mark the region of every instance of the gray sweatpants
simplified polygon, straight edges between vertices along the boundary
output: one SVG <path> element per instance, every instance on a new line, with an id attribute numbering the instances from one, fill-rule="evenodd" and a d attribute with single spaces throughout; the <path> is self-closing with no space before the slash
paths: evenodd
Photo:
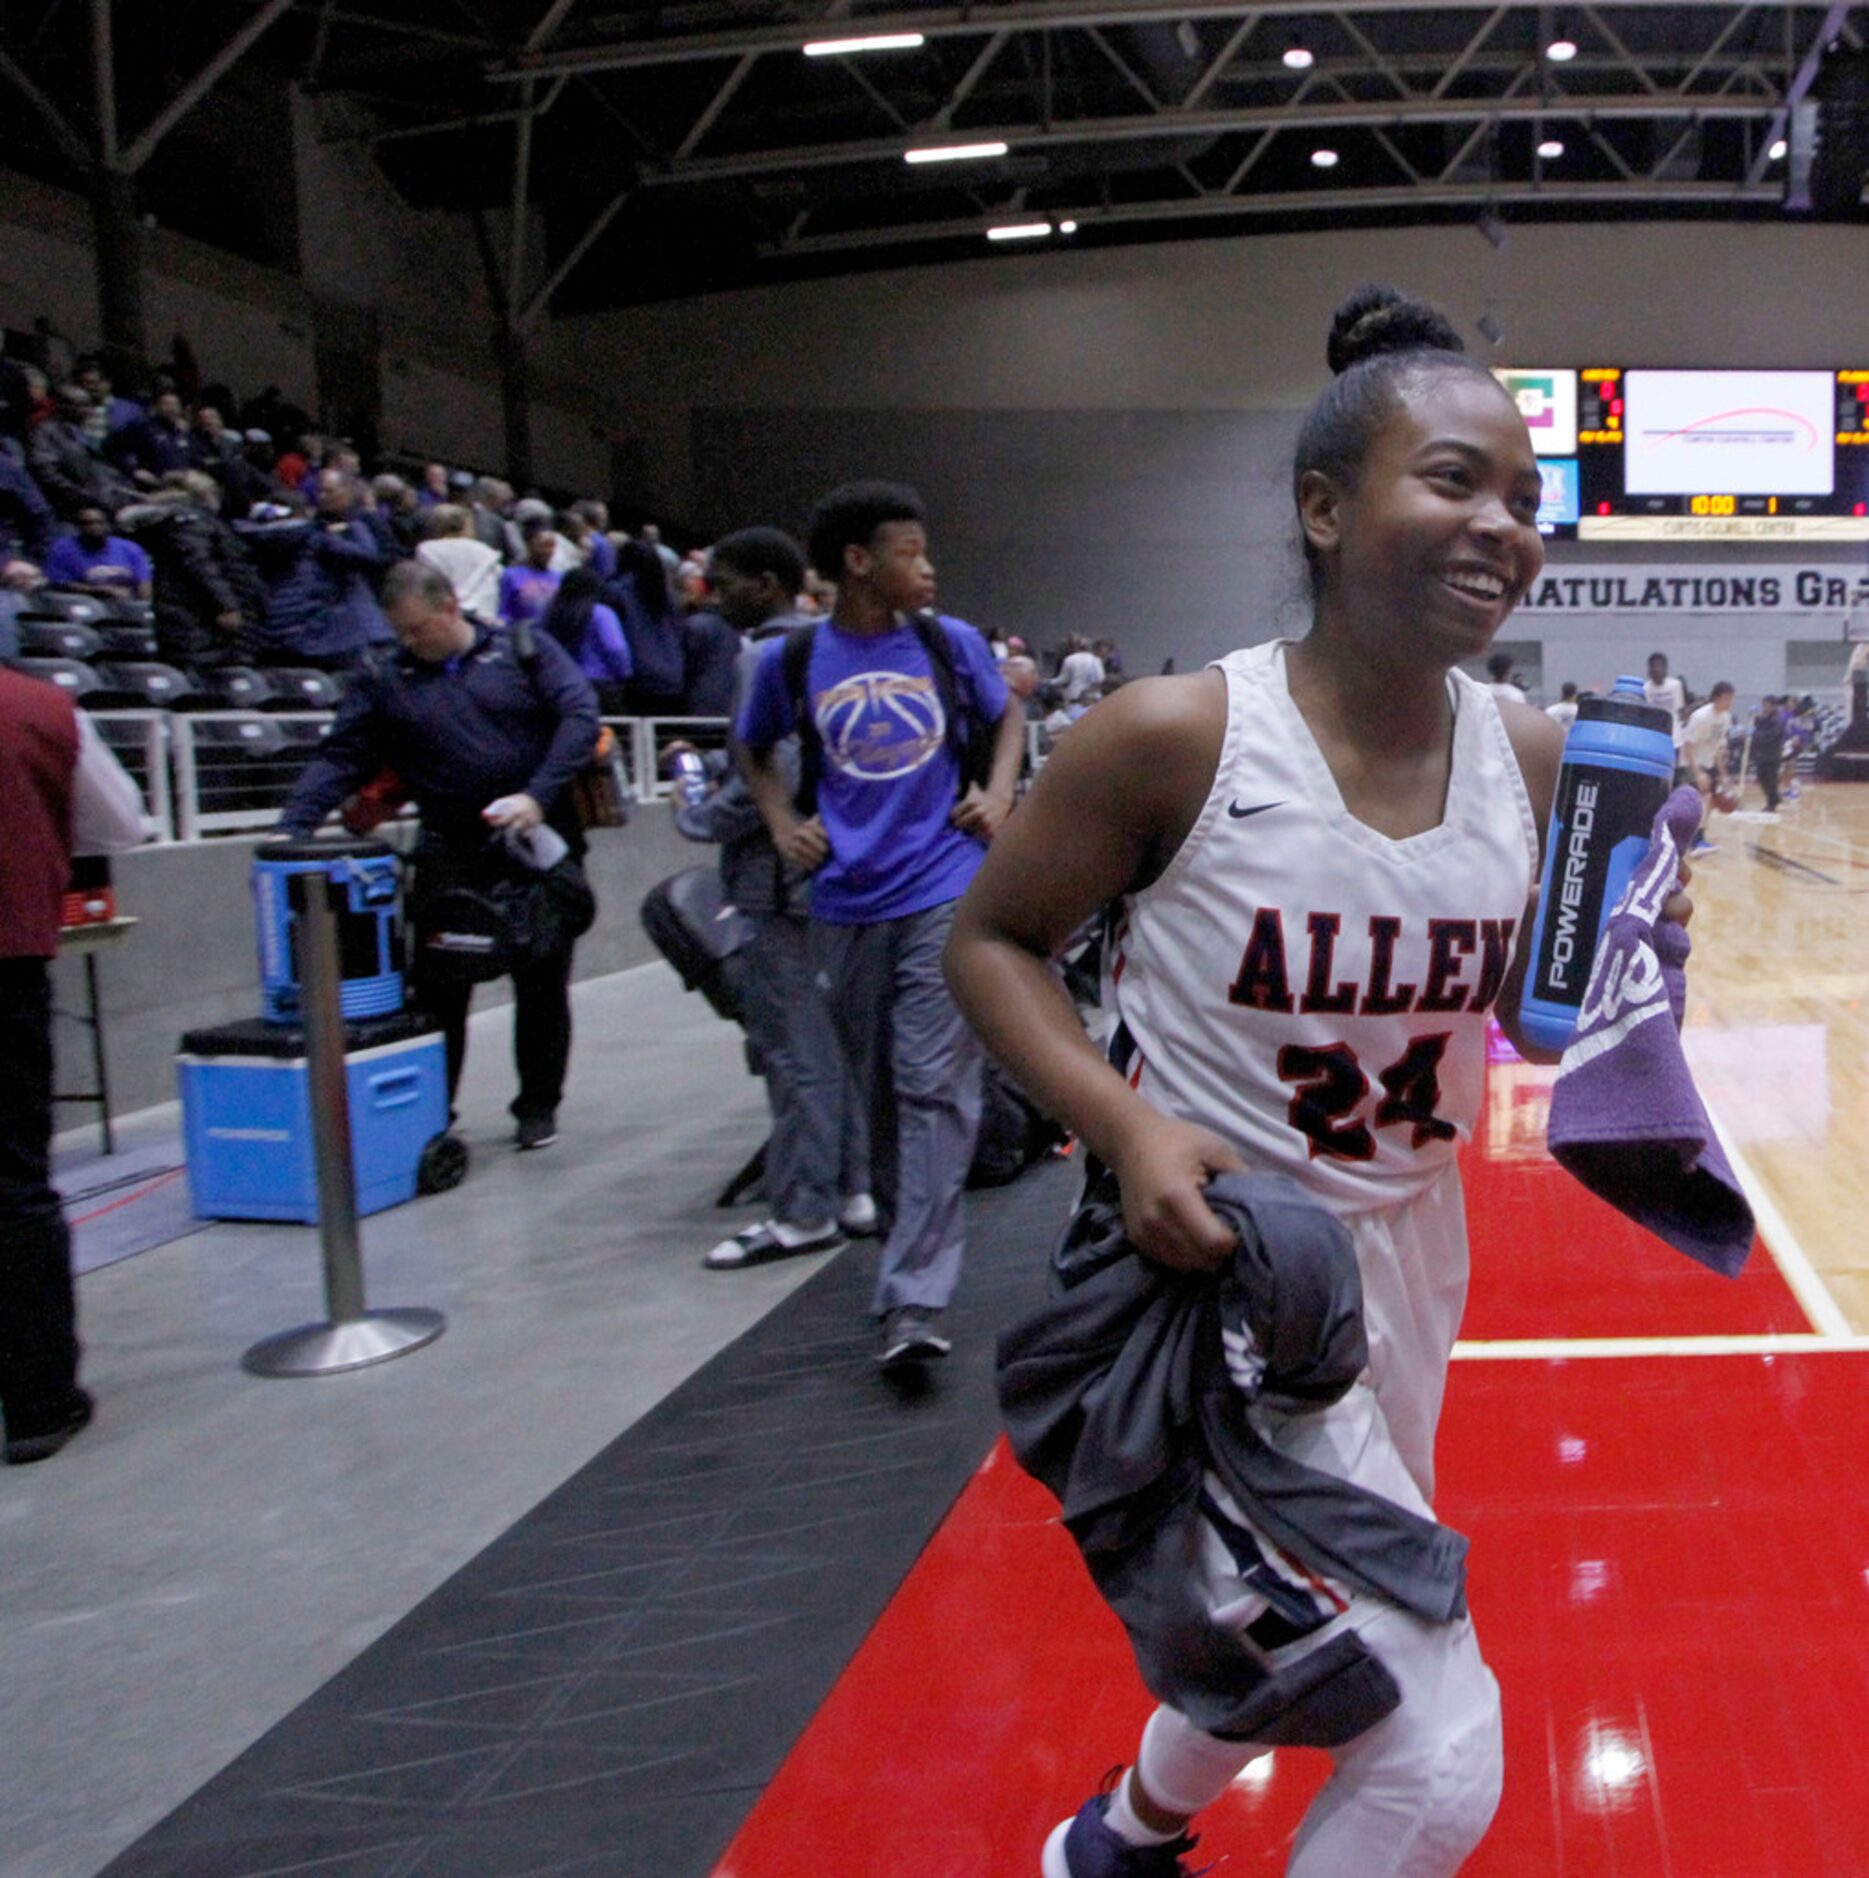
<path id="1" fill-rule="evenodd" d="M 964 1189 L 980 1118 L 983 1051 L 946 988 L 941 964 L 955 905 L 952 901 L 900 919 L 850 927 L 813 921 L 810 946 L 844 1050 L 866 1105 L 870 1125 L 872 1187 L 886 1235 L 873 1306 L 878 1316 L 901 1305 L 936 1311 L 945 1306 L 957 1285 L 964 1242 Z"/>
<path id="2" fill-rule="evenodd" d="M 795 1226 L 836 1219 L 842 1199 L 870 1189 L 868 1128 L 864 1108 L 809 958 L 809 925 L 805 919 L 782 914 L 750 915 L 753 931 L 743 992 L 745 1023 L 766 1080 L 773 1125 L 767 1148 L 765 1183 L 775 1217 Z"/>

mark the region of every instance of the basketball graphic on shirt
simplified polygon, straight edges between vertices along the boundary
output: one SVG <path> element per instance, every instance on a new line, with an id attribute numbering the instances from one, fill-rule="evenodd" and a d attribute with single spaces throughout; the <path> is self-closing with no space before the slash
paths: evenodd
<path id="1" fill-rule="evenodd" d="M 932 677 L 878 669 L 853 675 L 817 694 L 815 719 L 828 761 L 841 773 L 868 780 L 884 781 L 908 775 L 925 766 L 942 748 L 946 737 L 945 713 Z"/>

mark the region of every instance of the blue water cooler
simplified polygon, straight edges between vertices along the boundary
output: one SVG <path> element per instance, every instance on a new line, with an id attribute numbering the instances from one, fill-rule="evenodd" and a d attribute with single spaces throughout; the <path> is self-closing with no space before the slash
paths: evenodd
<path id="1" fill-rule="evenodd" d="M 289 882 L 297 874 L 322 873 L 340 889 L 339 938 L 342 1014 L 346 1022 L 394 1015 L 404 1007 L 398 856 L 383 841 L 347 838 L 323 840 L 282 840 L 265 843 L 256 853 L 252 874 L 260 964 L 262 1017 L 269 1022 L 294 1025 L 300 1018 L 302 973 Z"/>

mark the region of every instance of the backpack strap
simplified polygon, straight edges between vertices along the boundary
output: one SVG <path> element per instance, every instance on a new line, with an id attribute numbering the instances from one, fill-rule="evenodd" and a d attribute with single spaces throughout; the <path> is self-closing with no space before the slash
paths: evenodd
<path id="1" fill-rule="evenodd" d="M 964 796 L 974 783 L 984 788 L 990 779 L 999 726 L 986 723 L 961 702 L 954 650 L 945 626 L 931 610 L 908 616 L 929 660 L 947 728 L 946 739 L 958 765 L 957 796 Z"/>
<path id="2" fill-rule="evenodd" d="M 799 743 L 800 771 L 795 805 L 799 813 L 808 818 L 815 814 L 823 763 L 823 744 L 810 705 L 808 675 L 810 656 L 815 637 L 815 623 L 807 622 L 791 628 L 785 635 L 780 656 L 781 669 Z"/>

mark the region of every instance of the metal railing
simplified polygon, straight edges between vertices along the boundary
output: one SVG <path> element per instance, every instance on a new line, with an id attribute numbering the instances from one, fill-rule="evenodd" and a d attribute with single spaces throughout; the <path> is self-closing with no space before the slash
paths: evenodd
<path id="1" fill-rule="evenodd" d="M 333 721 L 334 713 L 209 712 L 175 714 L 170 723 L 177 833 L 181 841 L 196 841 L 209 834 L 270 830 L 299 775 Z"/>
<path id="2" fill-rule="evenodd" d="M 126 709 L 88 713 L 102 738 L 142 792 L 146 811 L 155 829 L 155 839 L 163 844 L 176 841 L 175 800 L 170 767 L 170 712 L 156 709 Z"/>

